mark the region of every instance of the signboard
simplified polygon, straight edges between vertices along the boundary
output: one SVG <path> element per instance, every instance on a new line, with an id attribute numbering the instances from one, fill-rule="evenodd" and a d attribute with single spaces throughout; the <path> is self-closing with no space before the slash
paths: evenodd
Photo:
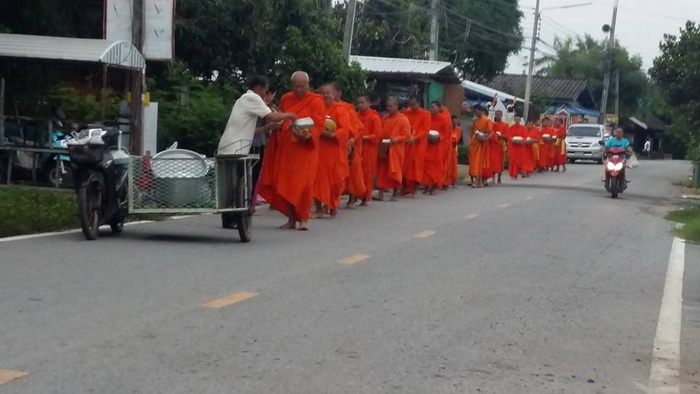
<path id="1" fill-rule="evenodd" d="M 173 32 L 174 0 L 144 0 L 144 18 L 145 22 L 143 56 L 148 60 L 171 60 L 173 56 Z M 132 0 L 105 0 L 105 39 L 112 41 L 122 41 L 132 42 L 132 23 L 133 17 Z"/>

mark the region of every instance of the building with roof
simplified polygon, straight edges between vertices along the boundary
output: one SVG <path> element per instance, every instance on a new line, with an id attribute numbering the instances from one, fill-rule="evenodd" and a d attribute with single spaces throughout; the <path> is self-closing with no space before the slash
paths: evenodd
<path id="1" fill-rule="evenodd" d="M 643 114 L 639 113 L 628 118 L 632 127 L 626 127 L 626 131 L 630 130 L 633 137 L 632 142 L 635 152 L 641 152 L 647 139 L 651 141 L 651 157 L 655 158 L 659 157 L 663 157 L 663 152 L 664 132 L 667 127 L 666 123 L 652 114 Z"/>
<path id="2" fill-rule="evenodd" d="M 546 113 L 563 115 L 575 120 L 595 121 L 600 113 L 595 107 L 595 102 L 589 89 L 587 81 L 582 79 L 542 76 L 532 76 L 532 101 L 543 106 L 540 110 Z M 490 88 L 524 98 L 527 75 L 515 74 L 502 74 L 483 84 Z"/>
<path id="3" fill-rule="evenodd" d="M 424 106 L 435 100 L 442 100 L 453 114 L 459 114 L 464 96 L 464 90 L 461 84 L 461 80 L 453 66 L 448 62 L 413 59 L 360 56 L 351 56 L 349 61 L 359 63 L 360 67 L 369 73 L 369 80 L 375 82 L 374 89 L 382 94 L 385 99 L 391 97 L 398 98 L 401 103 L 405 103 L 412 94 L 422 97 Z"/>

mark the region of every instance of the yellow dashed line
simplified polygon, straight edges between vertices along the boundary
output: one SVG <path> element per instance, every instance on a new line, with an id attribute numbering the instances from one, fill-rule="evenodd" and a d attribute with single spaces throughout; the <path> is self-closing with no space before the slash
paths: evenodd
<path id="1" fill-rule="evenodd" d="M 422 232 L 415 235 L 413 236 L 416 238 L 427 238 L 435 234 L 437 232 L 433 230 L 426 230 Z"/>
<path id="2" fill-rule="evenodd" d="M 0 370 L 0 385 L 2 385 L 11 381 L 24 377 L 28 375 L 28 373 L 20 371 L 8 370 Z"/>
<path id="3" fill-rule="evenodd" d="M 252 292 L 238 292 L 203 304 L 204 307 L 211 308 L 223 308 L 249 299 L 254 297 L 259 294 Z"/>
<path id="4" fill-rule="evenodd" d="M 358 254 L 339 260 L 339 263 L 349 265 L 355 264 L 362 261 L 369 259 L 371 257 L 370 255 L 362 254 Z"/>
<path id="5" fill-rule="evenodd" d="M 467 219 L 474 219 L 479 217 L 481 215 L 477 214 L 470 214 L 464 217 Z"/>

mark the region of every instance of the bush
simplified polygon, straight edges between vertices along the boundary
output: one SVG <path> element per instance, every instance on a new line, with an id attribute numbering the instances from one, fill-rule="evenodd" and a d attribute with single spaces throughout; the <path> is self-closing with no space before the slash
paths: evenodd
<path id="1" fill-rule="evenodd" d="M 36 189 L 20 187 L 2 187 L 0 191 L 0 233 L 0 237 L 56 231 L 79 227 L 77 215 L 77 203 L 74 193 L 67 191 L 62 191 L 46 189 Z"/>
<path id="2" fill-rule="evenodd" d="M 691 208 L 678 210 L 670 213 L 667 217 L 670 221 L 671 220 L 685 225 L 675 231 L 676 235 L 687 240 L 695 242 L 700 242 L 700 206 L 696 206 Z"/>

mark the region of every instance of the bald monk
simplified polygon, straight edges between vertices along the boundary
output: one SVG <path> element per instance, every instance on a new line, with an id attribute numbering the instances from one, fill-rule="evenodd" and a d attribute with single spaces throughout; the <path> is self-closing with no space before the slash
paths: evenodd
<path id="1" fill-rule="evenodd" d="M 525 168 L 525 150 L 530 148 L 523 144 L 527 137 L 527 130 L 526 126 L 522 125 L 522 117 L 519 115 L 514 115 L 514 124 L 509 129 L 507 133 L 508 143 L 508 148 L 509 166 L 508 170 L 509 176 L 513 179 L 518 179 L 519 175 L 523 177 L 527 177 L 527 172 Z M 515 143 L 513 140 L 514 137 L 518 137 L 522 139 L 522 143 Z"/>
<path id="2" fill-rule="evenodd" d="M 444 185 L 445 178 L 444 178 L 446 162 L 446 157 L 444 139 L 451 143 L 451 139 L 452 131 L 450 126 L 451 122 L 447 123 L 445 118 L 442 114 L 442 105 L 438 100 L 432 102 L 430 107 L 431 119 L 431 125 L 430 129 L 439 132 L 438 138 L 429 137 L 428 144 L 425 155 L 424 172 L 423 184 L 425 185 L 424 194 L 437 195 Z"/>
<path id="3" fill-rule="evenodd" d="M 557 138 L 554 144 L 555 146 L 555 163 L 556 167 L 555 171 L 559 172 L 561 168 L 562 173 L 567 171 L 566 166 L 567 161 L 566 138 L 566 127 L 563 122 L 561 118 L 555 118 L 554 125 L 554 129 L 556 130 L 556 134 Z"/>
<path id="4" fill-rule="evenodd" d="M 452 142 L 451 137 L 453 129 L 452 116 L 449 110 L 442 101 L 439 101 L 441 109 L 439 114 L 447 124 L 450 131 L 449 137 L 441 141 L 442 147 L 443 173 L 443 178 L 441 184 L 442 190 L 448 190 L 449 180 L 452 176 L 451 167 Z"/>
<path id="5" fill-rule="evenodd" d="M 450 152 L 448 157 L 447 170 L 449 174 L 448 181 L 448 186 L 455 187 L 459 175 L 458 164 L 458 144 L 462 137 L 462 130 L 459 117 L 455 115 L 452 118 L 452 122 L 453 128 L 452 128 Z"/>
<path id="6" fill-rule="evenodd" d="M 403 177 L 403 164 L 405 153 L 405 142 L 410 134 L 410 123 L 407 117 L 399 111 L 399 104 L 397 99 L 389 99 L 387 102 L 387 114 L 382 120 L 382 126 L 381 143 L 389 142 L 388 156 L 379 158 L 378 162 L 377 177 L 377 185 L 379 192 L 377 199 L 383 201 L 384 189 L 393 189 L 393 194 L 390 201 L 396 201 L 402 185 Z"/>
<path id="7" fill-rule="evenodd" d="M 280 111 L 295 113 L 298 118 L 311 117 L 314 123 L 308 138 L 295 132 L 290 121 L 284 122 L 281 129 L 273 133 L 267 149 L 266 156 L 270 156 L 273 160 L 265 160 L 261 173 L 261 187 L 260 194 L 277 210 L 281 212 L 288 218 L 288 222 L 279 228 L 294 229 L 298 221 L 300 230 L 308 230 L 308 221 L 311 213 L 312 189 L 317 171 L 319 138 L 325 122 L 326 111 L 323 99 L 319 95 L 309 91 L 309 76 L 306 72 L 298 71 L 292 75 L 292 91 L 283 95 L 280 101 Z"/>
<path id="8" fill-rule="evenodd" d="M 362 150 L 362 167 L 363 179 L 365 187 L 365 193 L 361 198 L 361 206 L 367 206 L 372 197 L 374 180 L 377 170 L 377 165 L 378 145 L 382 132 L 382 122 L 378 112 L 370 107 L 370 101 L 368 95 L 363 95 L 358 98 L 358 116 L 364 128 L 364 133 L 361 138 Z"/>
<path id="9" fill-rule="evenodd" d="M 476 118 L 473 123 L 470 134 L 470 138 L 469 173 L 473 180 L 472 188 L 480 188 L 484 186 L 486 181 L 490 176 L 488 140 L 493 132 L 492 123 L 486 115 L 485 109 L 482 106 L 478 105 L 474 107 Z M 476 134 L 478 130 L 487 134 L 486 140 L 479 139 Z"/>
<path id="10" fill-rule="evenodd" d="M 556 135 L 556 130 L 552 126 L 552 120 L 548 117 L 543 120 L 543 126 L 540 133 L 541 137 L 540 146 L 540 169 L 547 171 L 551 170 L 553 165 L 554 152 L 554 148 L 553 144 L 551 140 L 546 140 L 543 136 L 549 135 L 550 138 Z"/>
<path id="11" fill-rule="evenodd" d="M 313 195 L 316 207 L 313 218 L 322 218 L 326 207 L 331 217 L 336 216 L 341 195 L 345 187 L 345 183 L 349 173 L 347 149 L 351 125 L 350 115 L 345 105 L 335 99 L 339 96 L 337 87 L 332 83 L 326 83 L 320 89 L 326 106 L 326 114 L 336 125 L 335 131 L 325 128 L 321 134 L 319 148 L 319 158 L 313 190 Z"/>
<path id="12" fill-rule="evenodd" d="M 524 168 L 528 174 L 528 176 L 536 171 L 537 167 L 539 151 L 539 144 L 540 134 L 538 129 L 535 125 L 535 121 L 529 120 L 526 126 L 527 130 L 527 136 L 531 141 L 527 145 L 524 157 Z"/>
<path id="13" fill-rule="evenodd" d="M 345 191 L 349 196 L 346 208 L 354 210 L 356 202 L 366 194 L 366 187 L 364 181 L 362 166 L 362 158 L 363 152 L 362 137 L 365 133 L 364 126 L 360 120 L 354 105 L 348 102 L 342 101 L 342 91 L 337 83 L 334 83 L 338 92 L 336 97 L 336 101 L 343 105 L 347 111 L 350 117 L 350 132 L 348 142 L 348 146 L 345 153 L 348 163 L 348 177 L 346 178 Z"/>
<path id="14" fill-rule="evenodd" d="M 427 146 L 427 135 L 431 125 L 431 113 L 420 107 L 420 102 L 418 96 L 410 96 L 408 103 L 408 108 L 403 111 L 411 125 L 411 134 L 406 143 L 406 149 L 404 165 L 404 184 L 405 194 L 411 197 L 415 196 L 416 185 L 423 182 L 425 154 Z"/>
<path id="15" fill-rule="evenodd" d="M 507 135 L 509 127 L 507 123 L 503 121 L 503 111 L 497 110 L 494 117 L 493 127 L 494 133 L 491 138 L 489 145 L 489 155 L 490 167 L 494 181 L 499 184 L 501 183 L 501 177 L 504 170 L 504 162 L 505 156 Z"/>

